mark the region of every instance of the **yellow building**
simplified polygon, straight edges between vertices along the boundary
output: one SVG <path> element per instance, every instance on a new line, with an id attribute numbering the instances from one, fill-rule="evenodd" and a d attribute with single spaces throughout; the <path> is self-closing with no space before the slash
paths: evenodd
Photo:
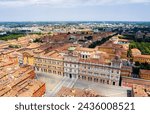
<path id="1" fill-rule="evenodd" d="M 134 62 L 145 63 L 150 63 L 150 55 L 142 55 L 140 50 L 136 48 L 132 49 L 131 50 L 131 54 Z"/>
<path id="2" fill-rule="evenodd" d="M 135 55 L 137 56 L 133 56 L 133 60 L 134 62 L 145 63 L 149 63 L 150 65 L 150 55 Z"/>
<path id="3" fill-rule="evenodd" d="M 35 71 L 38 72 L 40 71 L 41 72 L 53 74 L 63 76 L 64 72 L 64 66 L 63 68 L 64 64 L 63 66 L 64 62 L 63 64 L 63 58 L 60 54 L 55 51 L 52 51 L 48 53 L 43 55 L 37 56 L 35 58 Z"/>
<path id="4" fill-rule="evenodd" d="M 23 64 L 25 65 L 29 65 L 34 66 L 35 62 L 34 55 L 32 52 L 33 51 L 27 51 L 23 52 Z"/>

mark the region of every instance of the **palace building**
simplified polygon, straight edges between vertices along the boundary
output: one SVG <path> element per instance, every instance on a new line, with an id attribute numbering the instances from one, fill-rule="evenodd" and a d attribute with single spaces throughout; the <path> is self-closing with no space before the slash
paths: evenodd
<path id="1" fill-rule="evenodd" d="M 66 46 L 65 49 L 58 51 L 60 49 L 46 53 L 42 53 L 41 55 L 35 56 L 35 70 L 36 72 L 40 71 L 41 72 L 54 74 L 71 78 L 94 82 L 99 83 L 114 85 L 119 86 L 120 77 L 122 62 L 119 57 L 116 56 L 115 58 L 109 61 L 108 60 L 108 55 L 104 52 L 97 51 L 96 49 L 90 49 L 77 46 Z"/>

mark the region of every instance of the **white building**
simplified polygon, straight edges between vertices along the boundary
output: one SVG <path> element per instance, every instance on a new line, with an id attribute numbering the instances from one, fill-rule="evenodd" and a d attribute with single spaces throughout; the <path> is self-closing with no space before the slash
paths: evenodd
<path id="1" fill-rule="evenodd" d="M 78 56 L 74 54 L 73 55 L 73 51 L 76 49 L 73 47 L 71 47 L 67 50 L 70 52 L 65 55 L 64 56 L 64 76 L 71 78 L 78 78 L 79 64 L 78 65 L 79 60 Z"/>

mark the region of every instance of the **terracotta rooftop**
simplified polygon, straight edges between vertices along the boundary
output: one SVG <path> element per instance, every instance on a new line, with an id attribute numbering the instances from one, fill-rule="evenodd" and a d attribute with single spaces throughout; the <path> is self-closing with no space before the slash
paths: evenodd
<path id="1" fill-rule="evenodd" d="M 0 77 L 0 96 L 6 96 L 4 97 L 12 96 L 10 97 L 17 96 L 22 97 L 22 96 L 26 97 L 30 97 L 34 95 L 32 94 L 37 91 L 40 87 L 44 85 L 44 83 L 36 80 L 33 80 L 34 76 L 34 72 L 33 69 L 27 66 L 28 67 L 25 67 L 17 69 L 11 73 L 7 74 L 3 73 L 3 76 Z"/>
<path id="2" fill-rule="evenodd" d="M 136 55 L 133 57 L 137 58 L 141 58 L 150 59 L 150 55 Z"/>
<path id="3" fill-rule="evenodd" d="M 9 97 L 9 96 L 13 97 L 17 96 L 15 97 L 32 97 L 33 95 L 38 89 L 44 85 L 44 83 L 37 80 L 33 80 L 30 79 L 26 80 L 20 83 L 14 87 L 8 92 L 4 95 L 2 96 L 5 97 Z"/>
<path id="4" fill-rule="evenodd" d="M 148 97 L 149 96 L 150 98 L 150 87 L 147 87 L 142 85 L 138 85 L 134 84 L 133 87 L 133 91 L 134 97 Z"/>
<path id="5" fill-rule="evenodd" d="M 44 56 L 56 59 L 63 59 L 63 55 L 62 57 L 57 51 L 52 51 L 44 55 L 42 56 Z"/>
<path id="6" fill-rule="evenodd" d="M 60 46 L 56 48 L 54 49 L 59 52 L 65 51 L 69 50 L 67 49 L 73 45 L 71 44 L 67 43 L 69 44 L 65 44 L 62 46 Z"/>
<path id="7" fill-rule="evenodd" d="M 133 56 L 136 55 L 141 55 L 141 51 L 139 49 L 135 48 L 134 48 L 130 50 L 132 51 L 131 52 Z"/>
<path id="8" fill-rule="evenodd" d="M 140 69 L 140 74 L 146 74 L 150 75 L 150 70 L 146 70 Z"/>
<path id="9" fill-rule="evenodd" d="M 150 81 L 148 80 L 140 79 L 136 78 L 126 77 L 122 76 L 122 85 L 125 86 L 123 84 L 125 83 L 129 85 L 131 87 L 134 85 L 132 84 L 142 85 L 149 86 L 150 88 Z"/>
<path id="10" fill-rule="evenodd" d="M 77 51 L 89 52 L 93 52 L 97 50 L 89 48 L 77 47 L 76 50 Z"/>
<path id="11" fill-rule="evenodd" d="M 128 42 L 130 42 L 130 40 L 124 39 L 119 39 L 119 41 Z"/>
<path id="12" fill-rule="evenodd" d="M 92 63 L 99 64 L 105 64 L 105 62 L 104 58 L 99 58 L 101 59 L 97 58 L 99 59 L 95 58 L 90 58 L 88 59 L 79 59 L 80 62 Z"/>
<path id="13" fill-rule="evenodd" d="M 88 90 L 87 88 L 87 90 L 83 90 L 78 88 L 72 88 L 74 89 L 70 88 L 62 87 L 61 89 L 57 94 L 58 97 L 100 97 L 100 95 L 96 93 L 96 92 L 92 90 Z"/>
<path id="14" fill-rule="evenodd" d="M 40 47 L 40 44 L 36 43 L 32 43 L 26 48 L 30 49 L 34 49 Z"/>

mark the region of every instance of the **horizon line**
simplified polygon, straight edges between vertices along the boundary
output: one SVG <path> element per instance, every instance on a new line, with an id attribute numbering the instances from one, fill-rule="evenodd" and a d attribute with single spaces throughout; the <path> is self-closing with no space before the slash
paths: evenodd
<path id="1" fill-rule="evenodd" d="M 102 20 L 103 21 L 99 20 L 83 20 L 85 21 L 81 20 L 82 21 L 78 20 L 77 21 L 75 20 L 70 20 L 72 21 L 67 20 L 65 21 L 0 21 L 0 23 L 5 22 L 150 22 L 150 21 L 135 21 L 137 20 L 133 21 L 123 20 L 117 20 L 119 21 L 115 20 L 106 20 L 108 21 Z"/>

